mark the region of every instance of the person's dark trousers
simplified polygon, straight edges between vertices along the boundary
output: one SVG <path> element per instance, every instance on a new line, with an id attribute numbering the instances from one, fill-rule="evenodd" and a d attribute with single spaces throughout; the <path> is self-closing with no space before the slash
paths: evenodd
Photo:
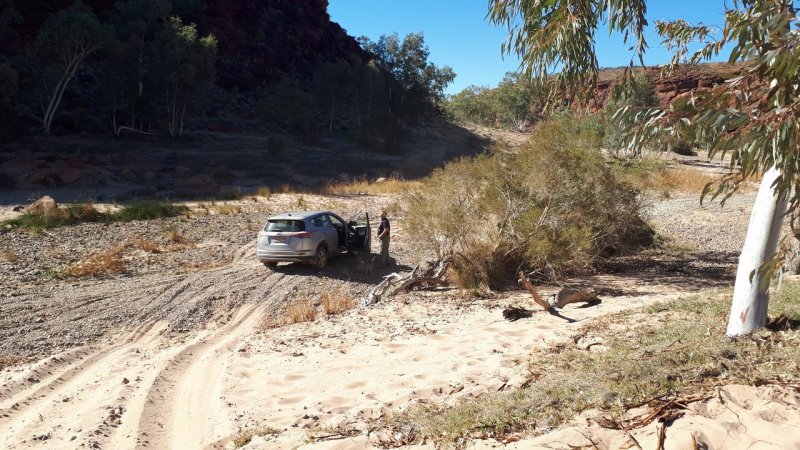
<path id="1" fill-rule="evenodd" d="M 381 238 L 381 261 L 384 266 L 388 265 L 389 259 L 389 251 L 390 235 L 387 234 Z"/>

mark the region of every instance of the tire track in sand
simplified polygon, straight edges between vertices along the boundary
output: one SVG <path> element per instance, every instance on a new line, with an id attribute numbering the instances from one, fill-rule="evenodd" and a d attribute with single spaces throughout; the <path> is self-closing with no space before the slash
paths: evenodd
<path id="1" fill-rule="evenodd" d="M 128 295 L 141 299 L 149 310 L 156 303 L 158 314 L 126 335 L 111 339 L 111 344 L 86 346 L 52 357 L 0 382 L 0 448 L 31 448 L 41 445 L 41 436 L 46 436 L 50 448 L 74 448 L 78 446 L 109 448 L 167 448 L 159 443 L 172 441 L 171 433 L 183 431 L 183 426 L 171 427 L 160 436 L 152 427 L 156 418 L 161 417 L 155 407 L 160 402 L 177 412 L 176 417 L 169 416 L 169 423 L 180 424 L 197 421 L 196 417 L 182 418 L 179 413 L 214 410 L 205 406 L 199 410 L 193 405 L 201 403 L 218 408 L 208 396 L 195 398 L 196 392 L 210 392 L 222 369 L 216 358 L 239 339 L 258 321 L 262 305 L 283 301 L 286 285 L 289 289 L 303 277 L 265 271 L 260 264 L 236 264 L 186 276 L 175 276 L 172 284 L 157 286 L 151 284 Z M 203 303 L 212 309 L 216 308 L 214 299 L 228 295 L 238 298 L 243 305 L 228 313 L 224 307 L 196 334 L 177 334 L 178 345 L 164 338 L 169 322 L 157 319 L 194 314 L 195 305 Z M 189 380 L 184 391 L 175 391 L 165 380 L 173 376 Z M 223 320 L 223 325 L 215 324 L 214 319 Z M 113 405 L 120 405 L 121 409 L 114 411 Z"/>
<path id="2" fill-rule="evenodd" d="M 245 335 L 251 332 L 262 318 L 262 314 L 255 314 L 262 308 L 244 307 L 230 323 L 215 333 L 184 348 L 170 359 L 168 363 L 155 377 L 141 410 L 136 448 L 147 449 L 189 449 L 200 448 L 231 434 L 229 410 L 221 392 L 222 382 L 230 359 L 235 355 L 237 345 L 245 339 Z M 300 282 L 300 278 L 274 271 L 254 295 L 264 299 L 260 306 L 276 304 L 284 300 L 282 291 Z M 114 439 L 114 447 L 121 448 L 126 446 L 122 439 Z M 282 290 L 274 293 L 273 288 L 280 283 Z"/>

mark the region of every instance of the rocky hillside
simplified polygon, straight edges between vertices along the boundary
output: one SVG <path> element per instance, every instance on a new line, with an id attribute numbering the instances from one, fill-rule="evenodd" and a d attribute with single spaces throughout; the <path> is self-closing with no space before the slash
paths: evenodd
<path id="1" fill-rule="evenodd" d="M 196 23 L 201 34 L 213 34 L 218 41 L 219 51 L 217 74 L 221 85 L 247 88 L 260 81 L 276 82 L 286 75 L 306 80 L 313 71 L 323 63 L 343 59 L 352 63 L 366 59 L 366 55 L 354 38 L 350 36 L 336 23 L 331 21 L 327 11 L 328 0 L 173 0 L 172 13 L 180 15 L 187 22 Z M 6 48 L 5 52 L 11 51 L 18 52 L 33 40 L 47 17 L 70 6 L 74 0 L 27 0 L 10 0 L 19 17 L 11 26 L 20 38 L 15 49 Z M 91 7 L 101 19 L 109 17 L 118 0 L 84 0 L 84 4 Z"/>
<path id="2" fill-rule="evenodd" d="M 662 74 L 662 68 L 658 66 L 651 66 L 644 69 L 648 75 L 658 95 L 661 107 L 667 107 L 676 98 L 687 94 L 694 89 L 710 88 L 736 76 L 743 70 L 744 64 L 731 65 L 726 63 L 709 63 L 695 66 L 683 65 L 670 74 Z M 624 69 L 605 69 L 600 71 L 600 79 L 595 97 L 598 105 L 603 108 L 608 100 L 611 87 L 621 78 Z"/>

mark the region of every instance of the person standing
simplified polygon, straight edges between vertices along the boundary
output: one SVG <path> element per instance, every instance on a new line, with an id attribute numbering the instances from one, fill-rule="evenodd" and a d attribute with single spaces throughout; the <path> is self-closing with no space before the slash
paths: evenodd
<path id="1" fill-rule="evenodd" d="M 382 211 L 381 216 L 381 220 L 378 232 L 378 236 L 381 242 L 381 261 L 384 266 L 388 265 L 389 259 L 390 228 L 390 224 L 385 211 Z"/>

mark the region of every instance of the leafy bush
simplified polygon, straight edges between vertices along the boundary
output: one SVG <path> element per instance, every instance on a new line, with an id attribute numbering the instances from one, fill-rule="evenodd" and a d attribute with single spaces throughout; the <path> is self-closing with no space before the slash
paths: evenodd
<path id="1" fill-rule="evenodd" d="M 163 202 L 141 202 L 132 204 L 124 207 L 113 215 L 115 220 L 123 221 L 142 220 L 149 220 L 176 216 L 188 210 L 187 206 L 175 205 L 170 202 Z"/>
<path id="2" fill-rule="evenodd" d="M 81 222 L 94 222 L 112 219 L 110 215 L 99 211 L 90 203 L 74 203 L 57 210 L 41 213 L 25 213 L 13 219 L 6 220 L 2 222 L 2 226 L 9 225 L 13 227 L 28 230 L 40 230 L 69 225 Z"/>
<path id="3" fill-rule="evenodd" d="M 573 117 L 561 117 L 543 123 L 530 140 L 516 151 L 505 149 L 471 159 L 463 158 L 435 172 L 423 181 L 423 187 L 409 195 L 407 221 L 415 225 L 408 228 L 413 240 L 443 256 L 456 253 L 455 269 L 462 287 L 471 288 L 491 287 L 501 280 L 513 277 L 518 269 L 550 269 L 560 272 L 577 272 L 589 269 L 598 258 L 627 252 L 652 241 L 652 232 L 639 215 L 640 206 L 636 190 L 616 175 L 617 169 L 607 163 L 599 150 L 600 139 L 592 127 L 585 127 Z"/>
<path id="4" fill-rule="evenodd" d="M 688 142 L 681 140 L 675 144 L 671 147 L 672 151 L 680 155 L 687 156 L 696 156 L 697 152 L 694 149 L 692 144 Z"/>
<path id="5" fill-rule="evenodd" d="M 187 207 L 166 202 L 140 202 L 124 207 L 115 213 L 99 212 L 92 203 L 76 203 L 67 205 L 54 211 L 42 213 L 25 213 L 13 219 L 6 220 L 0 223 L 0 227 L 9 225 L 13 227 L 28 230 L 40 230 L 71 225 L 83 222 L 101 222 L 143 220 L 148 220 L 175 216 L 187 211 Z"/>

